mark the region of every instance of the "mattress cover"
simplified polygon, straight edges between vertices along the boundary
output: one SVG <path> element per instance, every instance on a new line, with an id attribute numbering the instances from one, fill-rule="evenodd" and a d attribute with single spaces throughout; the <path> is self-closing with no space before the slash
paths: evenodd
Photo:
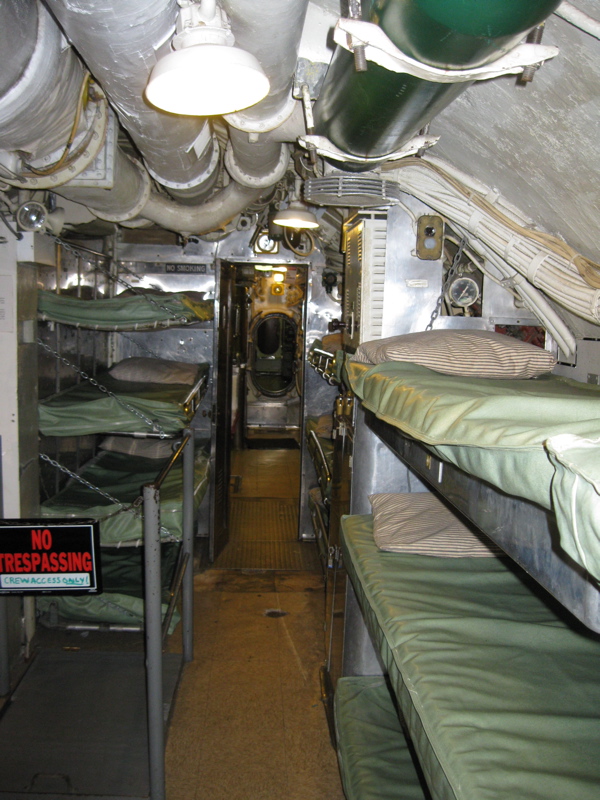
<path id="1" fill-rule="evenodd" d="M 190 393 L 190 385 L 145 383 L 117 380 L 107 373 L 97 375 L 97 381 L 116 397 L 111 396 L 87 382 L 73 386 L 39 403 L 39 429 L 42 434 L 50 436 L 75 436 L 99 433 L 138 432 L 143 434 L 163 431 L 167 434 L 177 433 L 185 427 L 195 412 L 191 406 L 185 408 L 185 403 Z M 200 364 L 198 370 L 198 381 L 208 375 L 209 364 Z M 146 422 L 127 406 L 134 408 L 151 422 Z M 200 394 L 206 390 L 206 380 Z"/>
<path id="2" fill-rule="evenodd" d="M 344 677 L 337 681 L 334 703 L 338 750 L 338 758 L 346 800 L 424 800 L 424 795 L 388 688 L 384 679 L 379 677 Z"/>
<path id="3" fill-rule="evenodd" d="M 134 330 L 169 327 L 209 320 L 214 318 L 214 302 L 196 298 L 193 293 L 158 293 L 138 295 L 118 295 L 112 298 L 87 300 L 53 292 L 42 290 L 38 294 L 38 312 L 40 319 L 63 323 L 88 329 L 105 330 Z"/>
<path id="4" fill-rule="evenodd" d="M 381 552 L 374 545 L 371 516 L 350 516 L 342 519 L 342 545 L 344 561 L 373 639 L 381 653 L 434 800 L 565 800 L 596 800 L 600 783 L 600 678 L 597 667 L 600 650 L 599 636 L 571 628 L 560 618 L 561 611 L 536 585 L 504 559 L 449 559 Z"/>
<path id="5" fill-rule="evenodd" d="M 583 451 L 572 450 L 570 459 L 559 463 L 548 444 L 565 433 L 596 444 L 586 446 L 585 461 L 600 461 L 600 387 L 550 375 L 528 380 L 501 380 L 466 378 L 441 374 L 417 365 L 400 362 L 389 362 L 371 366 L 348 361 L 346 367 L 351 387 L 366 407 L 382 419 L 429 446 L 441 458 L 511 495 L 525 498 L 557 513 L 561 545 L 570 556 L 600 580 L 600 515 L 598 511 L 600 480 L 590 479 L 590 471 L 579 461 L 584 458 Z M 584 543 L 576 542 L 575 529 L 587 529 Z M 576 499 L 574 475 L 579 475 Z"/>
<path id="6" fill-rule="evenodd" d="M 143 521 L 140 507 L 130 508 L 131 504 L 140 496 L 142 485 L 155 480 L 165 462 L 158 460 L 105 451 L 92 460 L 81 472 L 82 477 L 119 501 L 123 506 L 117 504 L 77 481 L 72 480 L 59 493 L 42 504 L 41 512 L 44 517 L 86 517 L 100 520 L 100 545 L 138 544 L 143 538 Z M 161 536 L 162 541 L 180 541 L 182 536 L 182 464 L 180 458 L 163 481 L 160 494 Z M 210 465 L 209 458 L 203 450 L 195 452 L 195 510 L 200 504 L 208 488 Z"/>

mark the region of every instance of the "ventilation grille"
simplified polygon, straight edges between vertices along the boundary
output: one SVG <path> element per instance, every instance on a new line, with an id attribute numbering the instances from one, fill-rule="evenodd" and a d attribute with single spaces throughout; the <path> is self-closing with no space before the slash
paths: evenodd
<path id="1" fill-rule="evenodd" d="M 304 197 L 307 202 L 316 205 L 324 205 L 344 207 L 371 208 L 389 206 L 401 202 L 401 191 L 398 185 L 392 181 L 361 175 L 350 175 L 343 173 L 337 173 L 318 178 L 309 178 L 304 185 Z"/>

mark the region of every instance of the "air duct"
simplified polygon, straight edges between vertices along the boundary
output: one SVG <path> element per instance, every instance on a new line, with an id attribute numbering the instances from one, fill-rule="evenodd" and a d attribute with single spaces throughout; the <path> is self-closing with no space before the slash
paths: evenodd
<path id="1" fill-rule="evenodd" d="M 157 62 L 157 50 L 167 45 L 173 33 L 179 8 L 176 0 L 129 0 L 125 3 L 112 0 L 47 0 L 48 6 L 94 77 L 99 82 L 117 113 L 120 121 L 143 156 L 145 165 L 152 176 L 174 196 L 184 199 L 188 197 L 203 198 L 212 188 L 218 165 L 218 146 L 205 119 L 166 114 L 151 107 L 143 97 L 151 68 Z"/>
<path id="2" fill-rule="evenodd" d="M 285 132 L 275 130 L 265 134 L 247 134 L 232 130 L 226 161 L 233 180 L 201 205 L 196 189 L 208 194 L 217 176 L 218 150 L 213 150 L 206 180 L 198 178 L 196 156 L 190 156 L 190 145 L 182 146 L 182 132 L 189 131 L 188 123 L 199 124 L 193 119 L 165 114 L 168 130 L 141 124 L 148 118 L 135 112 L 137 97 L 131 99 L 133 112 L 124 98 L 120 105 L 113 79 L 114 75 L 121 75 L 121 83 L 127 83 L 127 71 L 114 61 L 116 52 L 129 64 L 127 42 L 141 41 L 133 54 L 137 69 L 140 53 L 155 53 L 148 41 L 142 41 L 140 24 L 154 43 L 155 25 L 146 26 L 148 8 L 156 14 L 171 2 L 145 4 L 143 10 L 137 1 L 138 21 L 134 26 L 129 2 L 122 15 L 112 11 L 115 1 L 72 0 L 68 5 L 65 24 L 73 34 L 82 34 L 78 45 L 83 49 L 92 30 L 99 42 L 92 43 L 92 54 L 80 53 L 107 81 L 120 118 L 143 130 L 136 142 L 147 165 L 154 159 L 166 169 L 176 168 L 193 193 L 193 206 L 188 195 L 184 203 L 172 200 L 156 190 L 145 167 L 117 148 L 113 186 L 109 188 L 71 183 L 78 172 L 73 166 L 69 175 L 53 175 L 45 180 L 52 191 L 88 207 L 101 218 L 116 222 L 147 220 L 182 234 L 202 234 L 221 229 L 233 218 L 262 197 L 286 174 L 289 158 L 288 145 L 281 141 Z M 20 76 L 0 98 L 0 145 L 16 163 L 20 157 L 16 149 L 25 149 L 47 160 L 58 146 L 63 149 L 77 115 L 78 97 L 82 97 L 84 68 L 72 49 L 65 46 L 59 28 L 44 7 L 32 0 L 27 5 L 28 16 L 22 27 L 32 36 L 39 18 L 37 42 L 28 48 L 19 33 L 23 3 L 16 0 L 0 3 L 0 30 L 14 31 L 0 57 L 7 60 L 6 69 L 2 71 L 2 83 L 9 85 L 8 75 Z M 98 46 L 118 18 L 124 28 L 116 33 L 108 62 Z M 282 37 L 292 49 L 294 65 L 298 33 L 294 31 Z M 280 75 L 274 86 L 291 85 L 293 70 L 284 78 Z M 4 165 L 5 181 L 22 186 L 19 176 L 12 176 Z M 50 0 L 51 4 L 64 12 L 66 5 L 62 0 Z M 170 194 L 179 192 L 165 178 Z M 151 65 L 147 63 L 143 72 L 145 82 Z M 106 109 L 104 94 L 96 103 Z M 304 9 L 307 0 L 294 0 Z M 200 120 L 201 134 L 209 129 Z M 201 141 L 195 141 L 196 150 L 201 151 Z M 161 121 L 160 112 L 149 110 Z M 260 38 L 265 48 L 268 36 Z M 10 46 L 14 43 L 16 49 L 13 57 Z"/>
<path id="3" fill-rule="evenodd" d="M 54 21 L 44 7 L 31 4 L 24 5 L 21 0 L 4 0 L 0 5 L 0 37 L 3 45 L 0 49 L 0 85 L 3 90 L 0 94 L 0 150 L 7 151 L 0 161 L 11 170 L 17 166 L 15 162 L 8 164 L 6 158 L 9 152 L 19 151 L 30 160 L 35 160 L 59 148 L 67 140 L 75 116 L 80 88 L 85 74 L 84 68 L 71 49 L 61 47 L 61 34 Z M 12 158 L 19 160 L 16 154 Z"/>
<path id="4" fill-rule="evenodd" d="M 194 206 L 183 205 L 153 190 L 148 175 L 142 166 L 118 150 L 115 169 L 118 179 L 112 189 L 100 189 L 71 187 L 67 184 L 55 190 L 61 196 L 84 205 L 100 218 L 118 223 L 138 218 L 153 222 L 163 227 L 186 235 L 207 233 L 220 229 L 236 216 L 246 209 L 248 205 L 258 200 L 264 192 L 263 188 L 245 187 L 233 182 L 200 205 Z"/>
<path id="5" fill-rule="evenodd" d="M 257 58 L 269 80 L 270 90 L 266 98 L 250 108 L 225 117 L 229 124 L 241 130 L 258 133 L 274 130 L 290 117 L 297 103 L 290 95 L 297 62 L 298 52 L 308 4 L 308 0 L 254 0 L 223 0 L 222 4 L 230 18 L 237 45 L 250 52 Z"/>
<path id="6" fill-rule="evenodd" d="M 392 72 L 370 61 L 365 72 L 355 71 L 352 53 L 338 46 L 327 74 L 323 88 L 314 110 L 316 135 L 327 137 L 339 150 L 363 158 L 384 158 L 396 151 L 469 86 L 469 82 L 439 83 L 404 73 Z M 381 28 L 394 45 L 406 56 L 431 67 L 447 70 L 479 67 L 494 61 L 512 49 L 522 38 L 525 32 L 539 24 L 559 6 L 557 0 L 390 0 L 374 0 L 371 4 L 370 20 Z M 373 162 L 362 168 L 360 164 L 346 165 L 347 169 L 370 169 Z"/>

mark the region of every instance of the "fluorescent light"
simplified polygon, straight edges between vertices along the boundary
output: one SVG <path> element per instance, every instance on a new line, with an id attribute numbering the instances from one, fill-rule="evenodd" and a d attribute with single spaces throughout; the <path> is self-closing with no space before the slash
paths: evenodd
<path id="1" fill-rule="evenodd" d="M 258 271 L 270 272 L 273 269 L 271 265 L 263 264 L 255 264 L 254 267 L 255 270 Z"/>
<path id="2" fill-rule="evenodd" d="M 313 229 L 319 227 L 319 223 L 315 215 L 304 207 L 297 201 L 292 201 L 288 208 L 277 212 L 273 220 L 277 224 L 286 227 L 297 229 Z"/>
<path id="3" fill-rule="evenodd" d="M 243 109 L 255 104 L 265 97 L 271 86 L 258 61 L 252 54 L 235 47 L 216 44 L 196 44 L 170 53 L 159 60 L 153 69 L 146 91 L 146 97 L 152 105 L 174 114 L 197 116 L 222 115 Z"/>

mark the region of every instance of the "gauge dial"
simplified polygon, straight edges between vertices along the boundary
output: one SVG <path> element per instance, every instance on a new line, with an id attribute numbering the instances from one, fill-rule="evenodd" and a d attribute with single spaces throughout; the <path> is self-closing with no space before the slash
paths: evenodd
<path id="1" fill-rule="evenodd" d="M 270 238 L 267 232 L 262 232 L 257 238 L 255 245 L 255 251 L 259 253 L 277 253 L 279 249 L 278 243 Z"/>
<path id="2" fill-rule="evenodd" d="M 451 284 L 448 290 L 448 295 L 451 302 L 455 305 L 461 307 L 466 308 L 474 304 L 479 299 L 479 287 L 476 281 L 469 277 L 463 276 L 455 279 Z"/>

